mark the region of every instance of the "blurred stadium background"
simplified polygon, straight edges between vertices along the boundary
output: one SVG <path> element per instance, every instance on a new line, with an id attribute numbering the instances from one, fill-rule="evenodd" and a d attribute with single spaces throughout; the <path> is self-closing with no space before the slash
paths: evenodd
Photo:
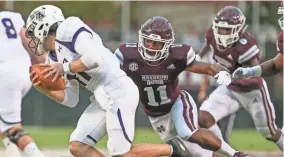
<path id="1" fill-rule="evenodd" d="M 276 55 L 276 46 L 275 44 L 280 28 L 277 21 L 279 17 L 277 14 L 277 10 L 280 5 L 281 1 L 163 1 L 95 1 L 81 2 L 77 1 L 61 2 L 54 1 L 50 2 L 42 1 L 0 1 L 0 9 L 9 10 L 13 10 L 22 13 L 25 19 L 31 11 L 36 7 L 45 4 L 52 4 L 61 7 L 66 17 L 71 16 L 78 16 L 99 34 L 108 48 L 115 50 L 121 42 L 134 42 L 138 41 L 138 30 L 143 22 L 155 15 L 163 16 L 169 19 L 175 30 L 177 43 L 185 43 L 191 45 L 198 52 L 204 41 L 204 34 L 206 30 L 211 24 L 214 16 L 223 6 L 230 5 L 239 6 L 244 12 L 247 18 L 248 31 L 255 36 L 259 43 L 261 50 L 261 61 L 269 59 Z M 89 99 L 90 93 L 84 89 L 81 89 L 80 98 L 80 103 L 74 108 L 63 107 L 35 90 L 33 88 L 23 100 L 22 111 L 23 122 L 27 129 L 36 140 L 41 148 L 50 149 L 58 149 L 63 148 L 62 156 L 66 155 L 68 146 L 69 136 L 76 124 L 79 117 L 89 103 Z M 231 136 L 231 142 L 234 147 L 241 150 L 272 152 L 278 152 L 273 156 L 281 156 L 277 147 L 260 136 L 255 130 L 251 117 L 241 109 L 237 114 L 234 130 Z M 277 125 L 282 128 L 283 122 L 283 73 L 267 78 L 270 95 L 275 107 Z M 146 142 L 155 143 L 160 143 L 159 139 L 151 129 L 148 119 L 139 107 L 136 120 L 137 124 L 137 131 L 135 139 L 136 143 Z M 202 75 L 187 73 L 180 74 L 180 84 L 182 88 L 190 92 L 196 101 L 201 81 Z M 106 139 L 99 143 L 100 148 L 104 148 L 106 143 Z M 207 91 L 210 92 L 214 87 L 214 80 L 212 80 L 212 87 Z M 265 153 L 264 156 L 272 156 Z"/>

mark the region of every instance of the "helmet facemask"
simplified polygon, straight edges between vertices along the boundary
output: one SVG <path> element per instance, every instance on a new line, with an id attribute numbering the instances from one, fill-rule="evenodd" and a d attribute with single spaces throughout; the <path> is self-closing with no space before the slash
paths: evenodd
<path id="1" fill-rule="evenodd" d="M 35 35 L 36 24 L 32 23 L 26 30 L 26 34 L 25 34 L 27 38 L 31 39 L 29 43 L 28 42 L 28 46 L 33 53 L 39 56 L 45 53 L 45 51 L 43 47 L 43 43 L 47 34 L 47 32 L 41 32 L 45 34 L 46 34 L 46 35 L 45 35 L 40 36 L 40 38 Z M 42 25 L 41 27 L 43 27 Z"/>
<path id="2" fill-rule="evenodd" d="M 168 39 L 169 40 L 164 39 L 160 39 L 162 38 L 158 35 L 154 34 L 147 35 L 142 33 L 140 29 L 139 34 L 139 36 L 138 49 L 143 59 L 144 59 L 147 61 L 153 62 L 158 61 L 165 58 L 169 55 L 169 47 L 173 44 L 174 40 L 174 38 Z M 158 50 L 149 48 L 145 45 L 145 41 L 147 41 L 148 40 L 153 42 L 157 42 L 162 45 L 161 49 Z"/>
<path id="3" fill-rule="evenodd" d="M 215 22 L 217 21 L 213 20 L 213 31 L 218 50 L 226 50 L 226 49 L 231 47 L 234 43 L 238 41 L 240 37 L 240 33 L 243 31 L 245 23 L 245 17 L 242 17 L 241 22 L 238 24 L 228 24 L 228 22 L 223 21 Z M 223 29 L 229 32 L 229 33 L 224 34 L 222 33 L 222 29 Z"/>
<path id="4" fill-rule="evenodd" d="M 281 15 L 281 16 L 278 21 L 279 25 L 283 31 L 284 29 L 284 10 L 283 1 L 281 5 L 278 9 L 278 14 Z"/>

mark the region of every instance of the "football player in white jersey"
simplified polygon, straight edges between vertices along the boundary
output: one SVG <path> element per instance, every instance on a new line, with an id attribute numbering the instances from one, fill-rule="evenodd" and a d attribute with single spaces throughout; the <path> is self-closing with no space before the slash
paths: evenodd
<path id="1" fill-rule="evenodd" d="M 43 5 L 33 10 L 28 18 L 26 26 L 27 30 L 25 35 L 31 38 L 30 50 L 37 54 L 43 50 L 49 51 L 47 62 L 54 64 L 45 64 L 41 66 L 49 66 L 43 73 L 47 73 L 46 78 L 54 74 L 56 80 L 58 76 L 63 75 L 67 83 L 66 88 L 60 91 L 51 91 L 41 87 L 37 76 L 34 71 L 31 74 L 31 79 L 35 88 L 59 103 L 69 107 L 73 107 L 79 102 L 79 84 L 88 89 L 93 95 L 90 99 L 92 103 L 88 107 L 81 116 L 79 120 L 76 128 L 71 135 L 70 140 L 70 153 L 77 157 L 99 157 L 104 155 L 96 149 L 92 147 L 108 133 L 108 141 L 107 145 L 108 151 L 111 156 L 142 156 L 147 157 L 166 156 L 189 156 L 189 152 L 185 148 L 179 137 L 172 140 L 167 144 L 162 144 L 158 145 L 152 144 L 132 145 L 135 127 L 135 114 L 139 98 L 138 88 L 134 83 L 120 68 L 119 62 L 112 53 L 112 52 L 103 45 L 101 38 L 77 17 L 70 17 L 65 19 L 61 10 L 57 7 L 50 5 Z"/>
<path id="2" fill-rule="evenodd" d="M 22 98 L 27 94 L 31 87 L 31 83 L 29 79 L 29 68 L 32 60 L 41 58 L 35 58 L 33 53 L 29 53 L 25 49 L 28 41 L 25 36 L 25 28 L 23 28 L 24 24 L 21 14 L 13 12 L 7 11 L 0 11 L 0 55 L 1 53 L 0 62 L 0 108 L 0 130 L 6 150 L 7 157 L 20 157 L 20 153 L 18 149 L 20 149 L 30 157 L 42 157 L 44 156 L 39 149 L 31 137 L 26 133 L 24 131 L 21 120 L 21 106 Z"/>

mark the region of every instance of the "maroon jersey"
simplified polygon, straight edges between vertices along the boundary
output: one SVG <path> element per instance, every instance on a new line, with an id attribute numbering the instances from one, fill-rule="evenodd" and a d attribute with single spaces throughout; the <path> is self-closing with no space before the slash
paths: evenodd
<path id="1" fill-rule="evenodd" d="M 281 31 L 278 36 L 278 39 L 276 45 L 277 43 L 277 52 L 283 54 L 283 31 Z"/>
<path id="2" fill-rule="evenodd" d="M 214 52 L 214 59 L 220 64 L 226 67 L 230 70 L 231 74 L 239 67 L 241 67 L 243 63 L 244 63 L 255 58 L 259 59 L 259 48 L 258 48 L 256 39 L 251 35 L 247 32 L 246 32 L 240 37 L 239 41 L 235 43 L 232 47 L 227 49 L 223 51 L 220 51 L 217 47 L 212 28 L 210 28 L 206 33 L 205 37 L 207 43 L 211 48 Z M 255 89 L 260 89 L 262 85 L 262 78 L 258 77 L 257 78 L 253 78 L 241 80 L 233 80 L 229 86 L 229 88 L 235 91 L 240 92 L 248 92 Z"/>
<path id="3" fill-rule="evenodd" d="M 169 56 L 162 61 L 156 66 L 151 65 L 146 61 L 142 58 L 138 50 L 138 43 L 130 43 L 128 44 L 123 44 L 119 46 L 115 53 L 116 56 L 120 61 L 122 68 L 127 74 L 128 76 L 132 78 L 136 85 L 138 86 L 140 95 L 140 102 L 143 104 L 146 114 L 152 116 L 160 116 L 169 113 L 174 103 L 180 94 L 180 90 L 178 86 L 178 76 L 191 62 L 195 60 L 195 54 L 191 47 L 187 45 L 174 45 L 169 48 Z"/>

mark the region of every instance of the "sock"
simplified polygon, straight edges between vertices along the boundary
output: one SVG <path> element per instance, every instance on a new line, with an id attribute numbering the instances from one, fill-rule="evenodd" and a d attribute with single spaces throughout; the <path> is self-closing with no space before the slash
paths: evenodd
<path id="1" fill-rule="evenodd" d="M 25 153 L 30 157 L 45 157 L 42 152 L 38 149 L 37 145 L 33 142 L 31 143 L 30 143 L 24 148 L 23 152 Z"/>
<path id="2" fill-rule="evenodd" d="M 235 150 L 224 141 L 222 139 L 222 143 L 221 148 L 216 152 L 218 152 L 224 155 L 228 156 L 233 157 L 234 155 L 237 151 Z"/>
<path id="3" fill-rule="evenodd" d="M 218 137 L 222 140 L 223 140 L 222 132 L 221 131 L 216 122 L 214 125 L 213 125 L 209 128 L 208 129 L 212 132 Z"/>
<path id="4" fill-rule="evenodd" d="M 5 152 L 7 157 L 21 157 L 19 149 L 18 149 L 17 145 L 10 141 L 8 137 L 5 137 L 3 140 L 3 141 L 5 148 Z"/>
<path id="5" fill-rule="evenodd" d="M 279 147 L 282 152 L 283 150 L 283 139 L 284 141 L 283 135 L 283 131 L 279 139 L 276 143 L 278 147 Z"/>

